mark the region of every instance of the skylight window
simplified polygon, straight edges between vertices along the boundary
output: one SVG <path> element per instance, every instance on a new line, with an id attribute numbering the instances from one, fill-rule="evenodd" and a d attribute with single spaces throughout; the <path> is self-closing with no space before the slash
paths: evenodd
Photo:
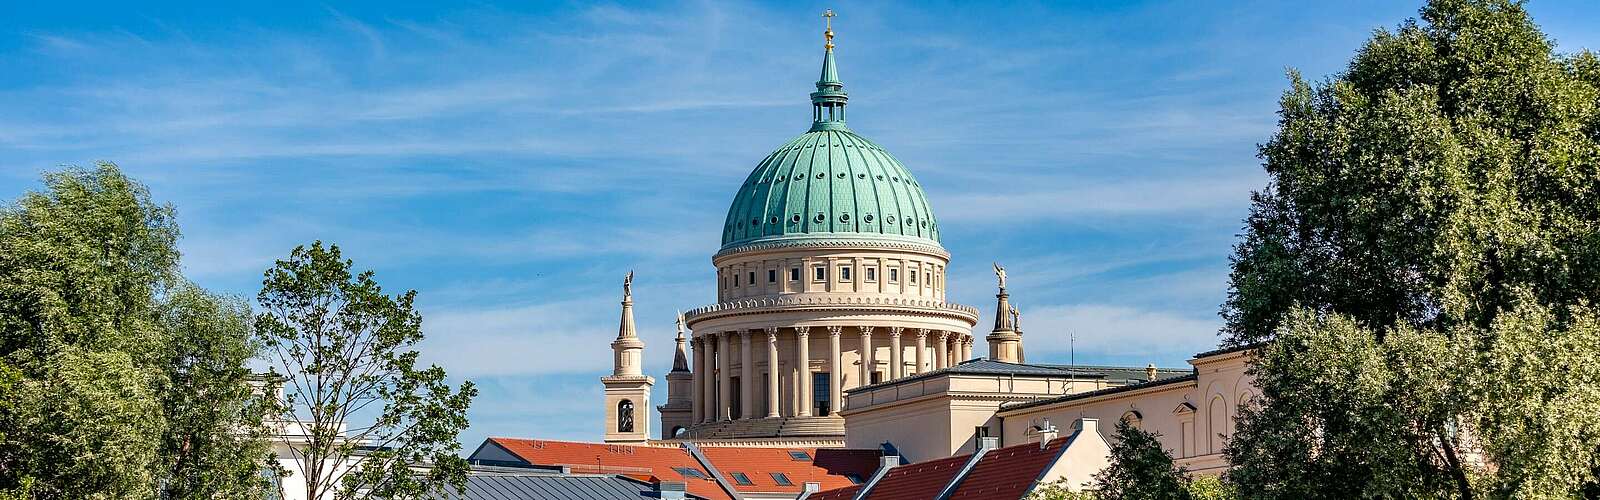
<path id="1" fill-rule="evenodd" d="M 776 484 L 780 486 L 792 486 L 793 484 L 788 477 L 784 473 L 778 472 L 769 473 Z"/>
<path id="2" fill-rule="evenodd" d="M 682 467 L 673 467 L 673 470 L 685 477 L 700 479 L 706 479 L 707 477 L 697 469 Z"/>
<path id="3" fill-rule="evenodd" d="M 801 451 L 789 451 L 788 453 L 791 458 L 796 461 L 809 461 L 812 459 L 807 452 Z"/>
<path id="4" fill-rule="evenodd" d="M 737 484 L 746 486 L 753 485 L 753 483 L 747 475 L 741 472 L 732 472 L 731 475 Z"/>

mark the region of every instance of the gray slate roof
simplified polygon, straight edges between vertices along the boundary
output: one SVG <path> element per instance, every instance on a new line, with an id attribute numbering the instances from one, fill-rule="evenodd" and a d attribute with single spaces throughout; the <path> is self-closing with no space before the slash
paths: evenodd
<path id="1" fill-rule="evenodd" d="M 445 500 L 603 500 L 658 498 L 652 484 L 616 476 L 565 474 L 474 474 L 467 477 L 466 492 L 448 491 L 439 498 Z M 699 498 L 690 494 L 689 498 Z"/>
<path id="2" fill-rule="evenodd" d="M 977 358 L 959 363 L 950 367 L 861 387 L 846 389 L 846 393 L 867 389 L 895 385 L 947 374 L 996 375 L 1034 376 L 1043 377 L 1069 377 L 1085 379 L 1105 379 L 1120 382 L 1131 380 L 1146 381 L 1145 367 L 1121 367 L 1086 365 L 1070 365 L 1011 363 L 1001 362 L 983 358 Z M 1169 368 L 1158 368 L 1158 380 L 1192 373 L 1192 368 L 1177 369 Z"/>

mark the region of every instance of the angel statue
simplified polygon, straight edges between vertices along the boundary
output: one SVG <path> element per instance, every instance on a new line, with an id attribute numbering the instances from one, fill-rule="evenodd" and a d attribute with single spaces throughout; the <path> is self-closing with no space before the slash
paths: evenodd
<path id="1" fill-rule="evenodd" d="M 1017 331 L 1021 331 L 1020 324 L 1020 311 L 1015 305 L 1011 305 L 1009 311 L 1012 318 L 1012 324 L 1013 330 Z"/>
<path id="2" fill-rule="evenodd" d="M 994 272 L 998 278 L 999 288 L 1003 289 L 1006 288 L 1006 279 L 1007 277 L 1005 268 L 997 263 L 993 263 Z"/>
<path id="3" fill-rule="evenodd" d="M 631 284 L 634 277 L 634 273 L 631 269 L 625 277 L 623 286 L 625 296 L 631 296 Z"/>
<path id="4" fill-rule="evenodd" d="M 677 333 L 679 338 L 682 338 L 685 330 L 685 319 L 683 313 L 678 309 L 676 319 Z"/>

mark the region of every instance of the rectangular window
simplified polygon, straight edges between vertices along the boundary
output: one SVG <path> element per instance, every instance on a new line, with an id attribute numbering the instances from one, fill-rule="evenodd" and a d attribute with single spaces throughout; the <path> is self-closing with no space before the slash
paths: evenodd
<path id="1" fill-rule="evenodd" d="M 769 474 L 773 479 L 776 484 L 780 486 L 792 486 L 793 484 L 788 477 L 784 473 L 778 472 L 773 472 Z"/>
<path id="2" fill-rule="evenodd" d="M 737 420 L 743 417 L 741 412 L 742 410 L 741 396 L 742 394 L 740 377 L 729 377 L 729 383 L 730 393 L 729 401 L 730 415 L 731 419 Z"/>
<path id="3" fill-rule="evenodd" d="M 753 485 L 753 483 L 745 473 L 739 472 L 732 472 L 731 475 L 737 484 L 746 486 Z"/>
<path id="4" fill-rule="evenodd" d="M 839 273 L 841 281 L 851 281 L 851 267 L 847 266 L 843 266 L 839 268 Z"/>
<path id="5" fill-rule="evenodd" d="M 865 281 L 870 282 L 875 282 L 877 278 L 876 273 L 877 267 L 865 267 L 864 270 L 865 276 L 864 274 Z"/>
<path id="6" fill-rule="evenodd" d="M 801 278 L 801 271 L 799 267 L 794 267 L 790 269 L 789 278 L 790 281 L 799 281 Z"/>
<path id="7" fill-rule="evenodd" d="M 812 396 L 813 412 L 814 416 L 828 416 L 831 410 L 830 403 L 830 381 L 829 372 L 815 372 L 813 375 L 813 392 Z"/>
<path id="8" fill-rule="evenodd" d="M 875 384 L 881 382 L 883 378 L 882 372 L 874 371 L 870 373 L 870 383 Z"/>
<path id="9" fill-rule="evenodd" d="M 807 462 L 811 461 L 811 457 L 807 452 L 801 451 L 796 451 L 792 450 L 787 452 L 793 461 L 802 461 Z"/>
<path id="10" fill-rule="evenodd" d="M 909 281 L 911 285 L 917 285 L 918 278 L 918 274 L 916 270 L 909 270 Z"/>
<path id="11" fill-rule="evenodd" d="M 777 283 L 777 271 L 774 269 L 768 269 L 768 283 Z"/>
<path id="12" fill-rule="evenodd" d="M 990 432 L 988 427 L 984 426 L 977 426 L 975 429 L 973 443 L 974 441 L 974 451 L 976 452 L 978 448 L 982 446 L 981 442 L 983 438 L 990 437 Z"/>
<path id="13" fill-rule="evenodd" d="M 827 277 L 826 268 L 825 266 L 818 266 L 814 268 L 814 281 L 826 281 Z"/>
<path id="14" fill-rule="evenodd" d="M 888 281 L 891 283 L 898 283 L 899 278 L 898 274 L 898 268 L 890 268 L 888 271 Z"/>
<path id="15" fill-rule="evenodd" d="M 735 287 L 740 286 L 739 277 L 736 273 L 733 276 L 733 286 Z"/>
<path id="16" fill-rule="evenodd" d="M 754 286 L 756 283 L 756 276 L 754 271 L 750 271 L 748 274 L 748 281 L 749 285 Z"/>

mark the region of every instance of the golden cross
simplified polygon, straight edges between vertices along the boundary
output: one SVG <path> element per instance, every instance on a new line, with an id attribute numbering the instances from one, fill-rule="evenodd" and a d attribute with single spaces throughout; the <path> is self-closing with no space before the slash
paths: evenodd
<path id="1" fill-rule="evenodd" d="M 826 41 L 825 48 L 830 50 L 835 46 L 831 43 L 834 36 L 834 34 L 831 29 L 831 18 L 835 17 L 835 13 L 830 9 L 826 9 L 822 16 L 825 20 L 826 27 L 825 36 Z"/>

